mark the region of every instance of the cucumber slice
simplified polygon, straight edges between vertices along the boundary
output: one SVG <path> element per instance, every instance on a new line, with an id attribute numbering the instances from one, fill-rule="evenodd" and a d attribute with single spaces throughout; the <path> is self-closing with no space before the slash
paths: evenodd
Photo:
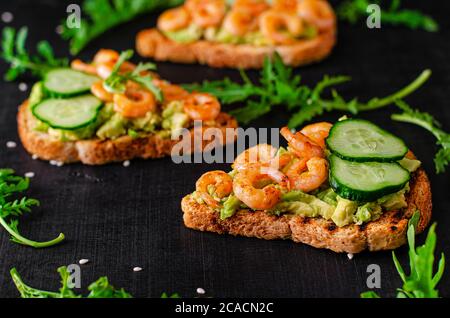
<path id="1" fill-rule="evenodd" d="M 409 149 L 401 139 L 382 129 L 369 121 L 358 119 L 348 119 L 335 124 L 330 131 L 329 137 L 326 140 L 327 147 L 336 155 L 347 160 L 361 162 L 369 161 L 386 162 L 394 162 L 403 158 Z"/>
<path id="2" fill-rule="evenodd" d="M 58 68 L 48 72 L 45 77 L 43 83 L 45 90 L 53 97 L 69 97 L 78 95 L 83 94 L 89 92 L 91 87 L 93 83 L 99 81 L 98 77 L 81 72 L 73 70 L 69 68 Z"/>
<path id="3" fill-rule="evenodd" d="M 367 162 L 361 163 L 344 160 L 334 155 L 329 156 L 330 166 L 330 184 L 334 191 L 344 198 L 352 201 L 371 202 L 376 200 L 381 197 L 401 190 L 409 182 L 410 178 L 409 172 L 397 163 Z"/>
<path id="4" fill-rule="evenodd" d="M 45 100 L 39 103 L 32 108 L 32 112 L 34 116 L 51 127 L 56 129 L 73 130 L 85 127 L 95 121 L 102 106 L 102 102 L 92 95 L 85 95 L 66 99 L 56 99 L 54 98 Z"/>

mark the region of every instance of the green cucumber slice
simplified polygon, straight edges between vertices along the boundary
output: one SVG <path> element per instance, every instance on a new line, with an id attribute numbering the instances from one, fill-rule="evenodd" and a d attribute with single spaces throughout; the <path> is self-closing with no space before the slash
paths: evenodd
<path id="1" fill-rule="evenodd" d="M 102 106 L 102 102 L 97 98 L 92 95 L 84 95 L 66 99 L 57 99 L 55 98 L 47 99 L 39 103 L 32 108 L 32 112 L 34 116 L 51 127 L 56 129 L 73 130 L 84 127 L 95 121 Z"/>
<path id="2" fill-rule="evenodd" d="M 53 97 L 69 97 L 83 94 L 89 92 L 91 87 L 95 82 L 99 81 L 98 77 L 81 72 L 68 68 L 59 68 L 50 71 L 46 74 L 43 83 L 45 90 Z"/>
<path id="3" fill-rule="evenodd" d="M 330 131 L 329 137 L 326 140 L 327 147 L 336 155 L 347 160 L 361 162 L 369 161 L 386 162 L 394 162 L 402 159 L 408 151 L 408 149 L 404 142 L 399 138 L 368 121 L 360 119 L 349 119 L 343 121 L 337 122 Z"/>
<path id="4" fill-rule="evenodd" d="M 391 194 L 401 190 L 409 182 L 410 178 L 409 172 L 397 163 L 369 162 L 361 163 L 344 160 L 334 155 L 329 156 L 330 166 L 330 185 L 337 194 L 346 199 L 354 201 L 365 202 L 372 202 L 385 195 Z"/>

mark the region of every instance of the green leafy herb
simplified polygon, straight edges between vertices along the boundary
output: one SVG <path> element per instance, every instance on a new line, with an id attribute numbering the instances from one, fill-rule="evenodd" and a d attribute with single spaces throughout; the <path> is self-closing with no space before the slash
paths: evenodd
<path id="1" fill-rule="evenodd" d="M 161 298 L 181 298 L 179 294 L 178 293 L 174 293 L 169 295 L 168 293 L 164 292 L 161 296 Z"/>
<path id="2" fill-rule="evenodd" d="M 70 274 L 66 267 L 59 267 L 58 271 L 61 277 L 61 287 L 58 292 L 45 291 L 31 287 L 25 284 L 15 268 L 11 269 L 10 273 L 15 284 L 22 298 L 81 298 L 84 296 L 75 294 L 70 285 L 71 279 Z M 107 277 L 102 277 L 88 286 L 88 290 L 91 292 L 84 298 L 131 298 L 132 296 L 123 289 L 116 289 L 110 284 Z"/>
<path id="3" fill-rule="evenodd" d="M 126 89 L 126 85 L 127 81 L 132 81 L 139 84 L 145 88 L 151 91 L 155 96 L 157 100 L 161 102 L 163 99 L 162 91 L 157 87 L 153 83 L 153 78 L 148 72 L 156 69 L 155 64 L 151 63 L 139 63 L 133 71 L 126 73 L 119 73 L 120 68 L 124 62 L 130 59 L 133 55 L 133 50 L 128 50 L 121 53 L 119 58 L 112 71 L 111 75 L 105 80 L 104 85 L 105 89 L 112 93 L 124 93 Z"/>
<path id="4" fill-rule="evenodd" d="M 413 29 L 422 29 L 431 32 L 435 32 L 439 30 L 439 25 L 433 18 L 417 10 L 401 9 L 401 0 L 392 0 L 389 8 L 381 11 L 380 19 L 382 23 L 389 24 L 396 26 L 401 25 Z M 371 12 L 367 10 L 368 6 L 372 4 L 376 4 L 380 5 L 382 1 L 366 0 L 346 0 L 340 4 L 337 10 L 338 17 L 342 20 L 349 22 L 353 24 L 369 16 Z"/>
<path id="5" fill-rule="evenodd" d="M 32 74 L 38 76 L 44 76 L 46 72 L 56 67 L 66 66 L 68 63 L 67 59 L 59 59 L 55 58 L 53 50 L 49 43 L 46 41 L 42 41 L 37 44 L 37 55 L 33 56 L 26 50 L 25 45 L 28 32 L 27 27 L 22 27 L 18 32 L 13 28 L 7 27 L 3 29 L 2 38 L 2 47 L 1 58 L 11 65 L 5 75 L 5 80 L 12 81 L 27 71 L 31 71 Z"/>
<path id="6" fill-rule="evenodd" d="M 397 121 L 415 124 L 431 132 L 437 138 L 437 145 L 441 148 L 436 154 L 434 160 L 437 174 L 445 171 L 450 161 L 450 134 L 442 130 L 441 125 L 433 116 L 425 112 L 420 112 L 419 110 L 413 109 L 403 101 L 399 99 L 396 103 L 403 113 L 399 114 L 395 114 L 391 116 L 392 119 Z"/>
<path id="7" fill-rule="evenodd" d="M 17 194 L 29 189 L 29 179 L 18 176 L 14 174 L 14 170 L 10 169 L 0 169 L 0 223 L 12 236 L 11 240 L 16 243 L 37 248 L 49 247 L 57 244 L 64 240 L 64 234 L 61 233 L 56 239 L 45 242 L 38 242 L 30 240 L 24 237 L 19 233 L 18 226 L 19 222 L 17 218 L 25 213 L 30 213 L 33 206 L 39 206 L 39 200 L 24 197 L 20 199 L 17 199 Z"/>
<path id="8" fill-rule="evenodd" d="M 312 88 L 302 84 L 300 75 L 293 75 L 293 69 L 284 65 L 280 56 L 275 54 L 273 60 L 266 58 L 260 77 L 259 83 L 254 85 L 245 72 L 241 71 L 242 84 L 236 83 L 227 78 L 223 80 L 213 81 L 205 81 L 201 84 L 192 84 L 183 86 L 190 91 L 197 90 L 213 94 L 224 104 L 231 104 L 240 102 L 245 103 L 244 107 L 231 112 L 241 123 L 247 124 L 257 118 L 266 114 L 282 105 L 286 106 L 287 110 L 293 113 L 288 125 L 292 128 L 297 127 L 317 116 L 333 110 L 355 113 L 377 109 L 392 104 L 397 100 L 410 94 L 420 87 L 431 76 L 431 71 L 427 70 L 423 71 L 418 78 L 402 89 L 391 95 L 381 98 L 373 98 L 366 103 L 361 103 L 355 98 L 347 101 L 337 93 L 334 86 L 350 81 L 351 77 L 343 76 L 326 76 Z M 323 97 L 325 91 L 331 91 L 330 98 Z"/>
<path id="9" fill-rule="evenodd" d="M 127 0 L 85 0 L 82 6 L 83 18 L 81 22 L 80 28 L 69 28 L 64 21 L 63 26 L 63 30 L 62 37 L 67 40 L 70 40 L 70 50 L 73 55 L 77 54 L 91 41 L 110 29 L 116 26 L 127 22 L 142 14 L 148 13 L 154 11 L 179 5 L 183 3 L 183 0 L 135 0 L 131 1 Z"/>
<path id="10" fill-rule="evenodd" d="M 440 296 L 436 287 L 443 275 L 445 266 L 445 257 L 442 252 L 437 271 L 434 275 L 434 253 L 437 240 L 435 230 L 436 224 L 433 224 L 430 228 L 424 245 L 415 248 L 415 237 L 416 229 L 420 216 L 420 212 L 416 211 L 408 224 L 407 236 L 409 248 L 409 253 L 410 273 L 407 275 L 396 256 L 394 252 L 392 253 L 395 266 L 403 282 L 403 287 L 398 290 L 397 298 L 436 298 Z M 361 293 L 361 298 L 379 298 L 378 294 L 372 291 Z"/>

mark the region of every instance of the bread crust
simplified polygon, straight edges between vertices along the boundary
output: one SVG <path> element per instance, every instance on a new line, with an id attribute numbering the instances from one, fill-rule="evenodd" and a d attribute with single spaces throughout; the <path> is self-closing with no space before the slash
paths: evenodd
<path id="1" fill-rule="evenodd" d="M 329 249 L 335 252 L 358 253 L 367 250 L 371 251 L 390 250 L 395 249 L 406 243 L 406 234 L 409 220 L 417 208 L 420 212 L 420 219 L 417 229 L 417 233 L 423 232 L 430 221 L 432 212 L 431 190 L 429 180 L 424 170 L 421 168 L 412 174 L 410 185 L 410 191 L 406 194 L 407 208 L 400 210 L 387 211 L 378 219 L 362 225 L 351 224 L 343 227 L 338 227 L 331 221 L 320 218 L 312 218 L 297 216 L 274 216 L 262 211 L 241 210 L 235 215 L 225 220 L 221 220 L 218 213 L 206 205 L 200 204 L 190 195 L 183 198 L 181 205 L 184 216 L 184 224 L 189 228 L 204 231 L 214 232 L 220 234 L 230 234 L 269 240 L 276 239 L 290 239 L 295 242 L 307 244 L 317 248 Z"/>
<path id="2" fill-rule="evenodd" d="M 129 136 L 123 136 L 113 140 L 102 140 L 98 139 L 74 141 L 63 141 L 48 134 L 35 131 L 33 126 L 34 118 L 28 106 L 28 102 L 24 102 L 19 108 L 17 118 L 18 130 L 19 136 L 24 147 L 30 154 L 35 155 L 44 160 L 53 160 L 64 163 L 70 163 L 81 162 L 87 165 L 101 165 L 112 162 L 117 162 L 139 158 L 145 159 L 169 156 L 174 145 L 178 143 L 178 140 L 164 139 L 157 135 L 150 135 L 140 138 L 132 138 Z M 223 133 L 226 128 L 238 128 L 237 120 L 225 113 L 221 113 L 216 120 L 217 126 Z"/>
<path id="3" fill-rule="evenodd" d="M 257 46 L 246 44 L 233 45 L 235 44 L 217 43 L 203 40 L 190 43 L 180 43 L 170 40 L 158 30 L 153 28 L 144 30 L 138 33 L 136 39 L 136 47 L 137 51 L 141 56 L 152 58 L 159 61 L 167 61 L 190 64 L 195 63 L 205 64 L 213 67 L 222 68 L 227 67 L 231 68 L 250 69 L 257 69 L 262 67 L 266 56 L 273 56 L 277 51 L 286 65 L 294 66 L 298 66 L 320 61 L 329 55 L 336 42 L 336 30 L 335 28 L 323 33 L 312 39 L 300 40 L 291 45 L 273 46 Z"/>

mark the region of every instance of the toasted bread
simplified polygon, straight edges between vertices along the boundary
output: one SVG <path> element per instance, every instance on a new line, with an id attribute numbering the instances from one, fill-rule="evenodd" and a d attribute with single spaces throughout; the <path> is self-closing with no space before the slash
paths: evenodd
<path id="1" fill-rule="evenodd" d="M 332 222 L 320 217 L 312 218 L 297 216 L 279 216 L 271 215 L 264 211 L 256 211 L 242 210 L 226 220 L 221 220 L 218 212 L 204 204 L 200 204 L 190 195 L 184 197 L 181 204 L 184 215 L 184 223 L 186 227 L 202 231 L 251 237 L 269 240 L 276 239 L 290 239 L 295 242 L 307 244 L 317 248 L 326 248 L 335 252 L 358 253 L 365 250 L 374 251 L 394 249 L 405 244 L 408 221 L 417 209 L 420 213 L 420 219 L 417 229 L 417 233 L 422 233 L 430 221 L 432 212 L 431 191 L 429 180 L 424 170 L 421 168 L 412 174 L 409 191 L 406 196 L 408 206 L 404 209 L 385 212 L 379 219 L 360 225 L 352 224 L 342 227 L 338 227 Z"/>
<path id="2" fill-rule="evenodd" d="M 137 138 L 133 138 L 129 136 L 123 136 L 113 140 L 102 140 L 98 139 L 74 141 L 63 141 L 48 134 L 39 132 L 34 129 L 33 123 L 34 119 L 26 101 L 19 108 L 17 119 L 19 136 L 25 149 L 30 153 L 44 160 L 53 160 L 64 163 L 70 163 L 81 162 L 88 165 L 100 165 L 112 162 L 116 162 L 139 158 L 147 159 L 152 158 L 159 158 L 170 155 L 172 148 L 179 140 L 164 139 L 157 135 L 149 135 L 145 137 Z M 226 113 L 220 113 L 215 122 L 219 129 L 224 130 L 227 128 L 237 128 L 237 123 L 235 119 Z"/>
<path id="3" fill-rule="evenodd" d="M 310 39 L 300 40 L 295 43 L 290 45 L 270 46 L 257 46 L 246 44 L 233 45 L 235 44 L 218 43 L 202 40 L 191 43 L 179 43 L 169 39 L 156 29 L 149 29 L 139 32 L 136 39 L 136 47 L 137 51 L 141 56 L 152 58 L 159 61 L 168 61 L 182 63 L 198 63 L 220 68 L 224 67 L 246 69 L 255 69 L 263 67 L 264 59 L 268 56 L 272 56 L 277 52 L 282 58 L 286 65 L 297 66 L 308 64 L 322 60 L 329 55 L 336 42 L 336 30 L 334 28 L 326 32 L 320 33 L 317 37 Z"/>

